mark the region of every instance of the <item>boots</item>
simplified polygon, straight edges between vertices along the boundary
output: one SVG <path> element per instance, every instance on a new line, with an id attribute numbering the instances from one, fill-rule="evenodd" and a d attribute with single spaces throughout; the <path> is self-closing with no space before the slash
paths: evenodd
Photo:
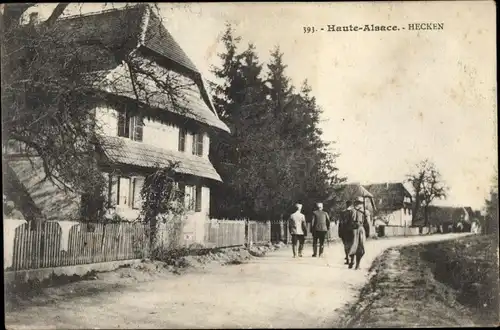
<path id="1" fill-rule="evenodd" d="M 352 269 L 354 264 L 354 258 L 355 256 L 354 255 L 350 257 L 350 261 L 348 267 L 350 269 Z"/>
<path id="2" fill-rule="evenodd" d="M 314 244 L 313 242 L 313 253 L 312 257 L 316 257 L 317 255 L 317 244 Z"/>
<path id="3" fill-rule="evenodd" d="M 359 268 L 359 266 L 362 256 L 358 256 L 357 254 L 356 259 L 356 264 L 355 269 L 358 270 Z"/>
<path id="4" fill-rule="evenodd" d="M 322 256 L 324 251 L 324 247 L 322 246 L 320 246 L 319 249 L 319 257 L 321 257 Z"/>

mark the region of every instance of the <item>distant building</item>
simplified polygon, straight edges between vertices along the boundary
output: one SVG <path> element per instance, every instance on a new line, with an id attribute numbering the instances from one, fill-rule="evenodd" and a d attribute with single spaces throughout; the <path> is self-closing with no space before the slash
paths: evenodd
<path id="1" fill-rule="evenodd" d="M 439 227 L 442 232 L 470 231 L 471 225 L 471 220 L 468 212 L 465 207 L 443 206 L 436 206 L 432 205 L 428 207 L 428 225 Z M 421 207 L 418 215 L 418 219 L 414 223 L 414 225 L 422 225 L 425 223 L 424 216 L 423 207 Z"/>
<path id="2" fill-rule="evenodd" d="M 412 194 L 404 187 L 403 183 L 382 183 L 365 185 L 366 189 L 373 194 L 373 200 L 377 211 L 375 216 L 378 222 L 382 222 L 386 225 L 399 226 L 410 226 L 412 221 Z"/>

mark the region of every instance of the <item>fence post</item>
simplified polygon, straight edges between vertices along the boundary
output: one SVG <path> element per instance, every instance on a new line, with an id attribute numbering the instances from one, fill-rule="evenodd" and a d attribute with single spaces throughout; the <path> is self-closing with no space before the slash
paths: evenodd
<path id="1" fill-rule="evenodd" d="M 271 242 L 271 222 L 269 219 L 267 222 L 267 241 L 270 242 Z"/>

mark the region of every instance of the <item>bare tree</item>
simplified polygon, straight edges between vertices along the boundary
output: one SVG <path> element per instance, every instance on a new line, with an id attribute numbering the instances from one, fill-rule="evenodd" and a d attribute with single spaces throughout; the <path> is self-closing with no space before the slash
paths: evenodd
<path id="1" fill-rule="evenodd" d="M 84 193 L 100 193 L 105 184 L 96 160 L 96 151 L 108 147 L 100 137 L 102 131 L 96 119 L 96 107 L 112 103 L 124 108 L 134 104 L 133 109 L 174 109 L 178 111 L 189 111 L 184 98 L 184 91 L 195 87 L 195 81 L 161 66 L 155 60 L 137 50 L 137 36 L 128 35 L 132 25 L 145 24 L 139 20 L 133 21 L 124 13 L 113 28 L 126 36 L 118 41 L 108 40 L 94 31 L 99 27 L 76 23 L 68 24 L 60 18 L 69 4 L 61 3 L 56 6 L 47 20 L 38 23 L 36 14 L 32 14 L 29 24 L 20 24 L 21 17 L 36 3 L 19 4 L 4 4 L 0 15 L 2 56 L 1 60 L 2 144 L 3 151 L 16 146 L 34 165 L 43 168 L 44 180 L 49 180 L 65 191 Z M 158 26 L 140 38 L 156 38 L 166 30 L 161 27 L 161 15 L 152 16 L 154 11 L 159 12 L 156 6 L 140 5 L 133 8 L 147 11 L 148 19 Z M 119 66 L 124 70 L 116 70 Z"/>
<path id="2" fill-rule="evenodd" d="M 415 222 L 420 210 L 423 209 L 424 222 L 424 226 L 428 226 L 428 210 L 430 205 L 437 199 L 442 199 L 446 198 L 448 188 L 443 181 L 440 173 L 437 169 L 434 163 L 427 159 L 425 159 L 416 165 L 415 171 L 407 175 L 407 180 L 411 183 L 414 190 L 414 198 L 415 202 L 412 217 L 412 222 Z"/>

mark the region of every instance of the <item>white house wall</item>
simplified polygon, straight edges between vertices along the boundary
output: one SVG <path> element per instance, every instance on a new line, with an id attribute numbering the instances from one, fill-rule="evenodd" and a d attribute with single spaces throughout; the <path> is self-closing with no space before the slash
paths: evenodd
<path id="1" fill-rule="evenodd" d="M 403 208 L 389 213 L 383 217 L 387 220 L 387 225 L 394 226 L 409 226 L 411 225 L 412 217 L 409 211 L 407 210 L 406 209 L 406 214 Z"/>
<path id="2" fill-rule="evenodd" d="M 176 125 L 151 119 L 144 119 L 143 136 L 143 143 L 160 148 L 168 150 L 178 151 L 179 137 L 180 128 Z M 102 134 L 109 136 L 117 136 L 118 130 L 117 128 L 118 124 L 117 110 L 109 107 L 100 107 L 96 109 L 96 120 Z M 202 157 L 208 158 L 209 153 L 210 139 L 207 133 L 203 133 L 203 153 Z M 194 132 L 188 132 L 186 138 L 185 153 L 191 154 L 194 136 Z"/>
<path id="3" fill-rule="evenodd" d="M 180 128 L 176 125 L 147 118 L 144 121 L 142 143 L 167 150 L 178 151 L 179 137 Z M 201 212 L 196 212 L 192 211 L 188 213 L 184 227 L 184 240 L 186 244 L 195 243 L 202 243 L 204 239 L 205 220 L 208 219 L 210 204 L 210 188 L 202 185 L 201 208 Z M 116 109 L 109 107 L 100 107 L 96 109 L 96 119 L 102 134 L 110 136 L 117 136 L 117 132 L 118 118 Z M 132 220 L 137 218 L 139 214 L 139 210 L 127 207 L 120 206 L 115 209 L 117 214 L 128 220 Z M 210 139 L 207 133 L 203 133 L 203 153 L 201 157 L 208 158 L 209 153 Z M 188 131 L 186 136 L 185 153 L 192 154 L 192 149 L 194 133 Z"/>

